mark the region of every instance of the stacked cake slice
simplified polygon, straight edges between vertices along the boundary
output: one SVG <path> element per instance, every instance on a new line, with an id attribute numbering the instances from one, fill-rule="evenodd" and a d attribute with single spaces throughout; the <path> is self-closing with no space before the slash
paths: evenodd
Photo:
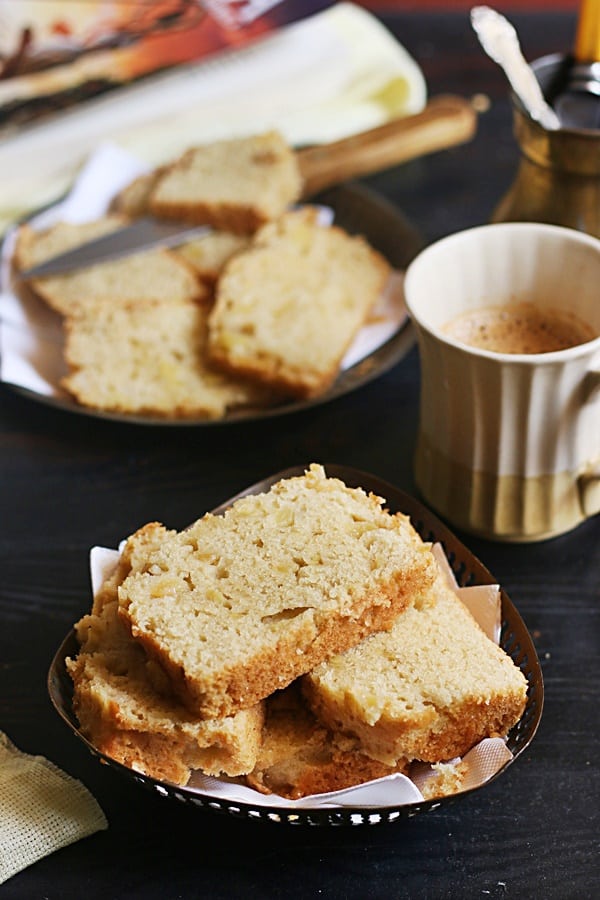
<path id="1" fill-rule="evenodd" d="M 59 384 L 84 407 L 113 413 L 176 419 L 219 419 L 243 409 L 252 413 L 289 399 L 313 397 L 326 391 L 338 375 L 345 352 L 367 320 L 391 272 L 388 263 L 361 236 L 352 236 L 339 227 L 322 227 L 315 206 L 293 209 L 303 190 L 297 156 L 277 132 L 268 132 L 194 147 L 169 164 L 135 179 L 114 198 L 109 213 L 94 221 L 82 223 L 58 222 L 40 231 L 26 224 L 18 230 L 13 262 L 20 272 L 94 239 L 114 232 L 142 216 L 166 217 L 206 225 L 206 235 L 170 249 L 152 249 L 53 275 L 33 278 L 28 287 L 64 321 L 66 374 Z"/>
<path id="2" fill-rule="evenodd" d="M 116 572 L 96 597 L 92 613 L 77 624 L 82 651 L 69 665 L 75 688 L 75 707 L 84 733 L 101 752 L 152 775 L 185 784 L 191 770 L 245 777 L 253 787 L 290 797 L 343 787 L 405 769 L 413 758 L 441 762 L 466 751 L 484 736 L 506 734 L 523 713 L 526 681 L 507 655 L 489 640 L 443 582 L 430 546 L 421 540 L 405 515 L 388 513 L 382 499 L 327 476 L 322 467 L 313 464 L 304 475 L 278 481 L 268 492 L 239 499 L 221 516 L 208 514 L 182 533 L 155 524 L 148 525 L 128 539 Z"/>

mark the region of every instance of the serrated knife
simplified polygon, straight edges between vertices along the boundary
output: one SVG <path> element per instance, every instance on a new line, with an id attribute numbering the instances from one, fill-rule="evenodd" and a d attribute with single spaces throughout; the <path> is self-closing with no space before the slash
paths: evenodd
<path id="1" fill-rule="evenodd" d="M 453 95 L 441 95 L 431 99 L 420 113 L 391 121 L 374 129 L 328 144 L 299 149 L 296 153 L 304 186 L 303 195 L 305 199 L 326 188 L 353 178 L 371 174 L 433 152 L 466 142 L 472 138 L 476 129 L 476 114 L 472 105 L 467 99 Z M 176 246 L 210 231 L 209 226 L 145 217 L 120 229 L 76 247 L 19 273 L 22 279 L 49 277 L 99 263 L 121 258 L 152 248 Z"/>

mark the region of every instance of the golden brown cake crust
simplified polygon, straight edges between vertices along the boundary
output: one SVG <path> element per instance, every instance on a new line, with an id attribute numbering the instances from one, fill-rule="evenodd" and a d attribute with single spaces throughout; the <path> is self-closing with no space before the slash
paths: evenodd
<path id="1" fill-rule="evenodd" d="M 179 159 L 169 166 L 153 188 L 148 202 L 150 211 L 155 215 L 203 224 L 240 234 L 249 234 L 266 222 L 282 214 L 288 205 L 298 200 L 303 186 L 295 154 L 280 134 L 271 132 L 215 142 L 189 149 Z"/>
<path id="2" fill-rule="evenodd" d="M 208 363 L 206 350 L 207 312 L 203 305 L 194 302 L 180 303 L 158 302 L 96 308 L 94 315 L 73 315 L 65 321 L 65 359 L 71 371 L 60 382 L 77 401 L 91 408 L 111 412 L 174 419 L 218 419 L 235 409 L 261 409 L 276 401 L 271 391 L 216 370 Z"/>
<path id="3" fill-rule="evenodd" d="M 111 203 L 111 211 L 116 214 L 120 214 L 134 218 L 146 215 L 148 211 L 148 202 L 152 191 L 159 179 L 167 171 L 167 166 L 162 166 L 138 176 L 116 194 Z"/>
<path id="4" fill-rule="evenodd" d="M 199 278 L 212 290 L 220 277 L 225 266 L 234 255 L 247 248 L 250 242 L 251 238 L 224 231 L 213 230 L 207 234 L 179 246 L 174 252 L 185 260 L 193 269 Z"/>
<path id="5" fill-rule="evenodd" d="M 438 762 L 461 756 L 485 737 L 504 737 L 522 715 L 526 701 L 526 679 L 505 652 L 485 635 L 460 600 L 440 576 L 431 591 L 432 602 L 408 609 L 387 633 L 373 636 L 345 654 L 333 657 L 303 678 L 303 690 L 310 706 L 317 717 L 331 728 L 353 736 L 365 754 L 388 764 L 398 759 Z"/>
<path id="6" fill-rule="evenodd" d="M 120 613 L 136 641 L 162 666 L 181 701 L 202 716 L 221 716 L 251 705 L 286 685 L 329 656 L 351 646 L 370 633 L 387 627 L 419 594 L 418 587 L 434 578 L 435 563 L 430 547 L 422 542 L 405 516 L 391 515 L 383 509 L 381 499 L 327 477 L 321 466 L 314 465 L 303 476 L 282 480 L 267 493 L 241 499 L 222 516 L 205 516 L 187 530 L 164 541 L 159 551 L 150 553 L 145 569 L 126 578 L 119 590 Z"/>
<path id="7" fill-rule="evenodd" d="M 129 304 L 164 301 L 173 305 L 205 301 L 209 294 L 187 261 L 166 249 L 155 248 L 125 257 L 95 264 L 61 274 L 33 279 L 31 284 L 36 294 L 53 310 L 63 316 L 82 314 L 94 315 L 98 306 L 113 308 Z M 58 222 L 43 231 L 37 231 L 25 224 L 18 232 L 14 259 L 16 268 L 21 270 L 37 264 L 91 240 L 111 233 L 129 224 L 130 220 L 123 216 L 112 215 L 81 224 Z"/>
<path id="8" fill-rule="evenodd" d="M 65 661 L 74 686 L 73 707 L 84 735 L 98 751 L 127 766 L 157 779 L 186 784 L 193 769 L 199 769 L 207 774 L 237 776 L 251 770 L 255 764 L 262 737 L 264 710 L 261 704 L 230 717 L 208 720 L 193 716 L 173 697 L 165 674 L 148 659 L 140 646 L 134 643 L 118 617 L 117 590 L 124 577 L 143 563 L 150 547 L 159 545 L 169 533 L 159 523 L 150 523 L 129 539 L 114 572 L 104 583 L 96 594 L 91 613 L 83 617 L 75 626 L 80 646 L 77 657 Z"/>
<path id="9" fill-rule="evenodd" d="M 345 353 L 360 330 L 384 287 L 391 271 L 387 262 L 361 236 L 351 236 L 335 225 L 328 227 L 319 224 L 315 208 L 305 206 L 286 214 L 261 228 L 247 249 L 238 252 L 225 267 L 217 286 L 215 305 L 210 313 L 208 350 L 211 360 L 227 371 L 242 375 L 298 398 L 310 398 L 324 392 L 337 376 Z"/>
<path id="10" fill-rule="evenodd" d="M 403 578 L 397 587 L 390 585 L 388 591 L 365 595 L 352 616 L 332 615 L 316 637 L 312 629 L 305 631 L 306 642 L 298 630 L 279 640 L 277 644 L 253 660 L 229 667 L 212 683 L 213 691 L 201 687 L 187 675 L 182 665 L 165 655 L 164 643 L 132 625 L 132 635 L 152 658 L 156 659 L 167 674 L 175 693 L 189 709 L 203 715 L 217 716 L 225 715 L 258 702 L 331 656 L 354 646 L 372 632 L 389 629 L 397 618 L 407 607 L 421 580 L 419 574 L 412 578 Z"/>
<path id="11" fill-rule="evenodd" d="M 263 731 L 263 743 L 254 769 L 244 779 L 248 785 L 265 794 L 276 794 L 292 800 L 310 795 L 340 790 L 406 770 L 406 764 L 400 763 L 391 767 L 370 759 L 345 742 L 338 743 L 336 736 L 318 722 L 305 705 L 298 684 L 294 683 L 284 690 L 271 696 L 267 702 L 266 722 Z"/>

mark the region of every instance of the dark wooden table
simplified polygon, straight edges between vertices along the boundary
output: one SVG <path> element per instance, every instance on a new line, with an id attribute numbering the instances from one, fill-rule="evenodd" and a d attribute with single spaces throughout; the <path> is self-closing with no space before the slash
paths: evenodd
<path id="1" fill-rule="evenodd" d="M 600 519 L 591 520 L 566 536 L 529 546 L 505 545 L 461 536 L 503 584 L 533 633 L 545 676 L 546 706 L 537 737 L 516 764 L 489 786 L 441 809 L 395 825 L 348 828 L 295 828 L 239 820 L 191 809 L 148 793 L 95 760 L 57 717 L 46 694 L 46 672 L 59 641 L 89 605 L 88 548 L 95 544 L 110 546 L 146 521 L 157 519 L 179 528 L 246 485 L 285 467 L 314 460 L 347 464 L 373 473 L 414 494 L 412 460 L 418 411 L 419 359 L 415 350 L 381 379 L 327 405 L 264 423 L 217 428 L 145 428 L 84 418 L 39 405 L 4 388 L 0 389 L 0 726 L 23 751 L 43 754 L 89 787 L 109 817 L 109 829 L 53 854 L 14 877 L 0 889 L 2 898 L 144 898 L 322 897 L 339 898 L 595 898 L 600 896 L 600 747 L 597 712 L 600 693 Z M 425 70 L 431 92 L 485 93 L 492 100 L 473 142 L 370 178 L 369 184 L 402 208 L 428 241 L 486 220 L 514 174 L 517 156 L 504 77 L 483 55 L 470 30 L 466 12 L 382 16 Z M 570 46 L 575 21 L 570 14 L 542 12 L 513 15 L 529 59 Z"/>

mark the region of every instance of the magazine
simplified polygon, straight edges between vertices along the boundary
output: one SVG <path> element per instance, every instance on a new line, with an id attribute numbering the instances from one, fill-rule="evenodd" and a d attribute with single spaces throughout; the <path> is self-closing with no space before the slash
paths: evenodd
<path id="1" fill-rule="evenodd" d="M 0 137 L 13 134 L 27 124 L 47 118 L 92 98 L 112 91 L 150 75 L 185 63 L 198 62 L 226 49 L 244 46 L 292 22 L 305 18 L 330 5 L 332 0 L 34 0 L 33 0 L 0 0 Z"/>
<path id="2" fill-rule="evenodd" d="M 56 201 L 68 191 L 87 160 L 106 142 L 118 146 L 149 169 L 170 162 L 191 146 L 276 129 L 294 147 L 328 143 L 379 126 L 390 119 L 419 112 L 425 105 L 427 93 L 422 70 L 393 34 L 371 13 L 354 3 L 295 0 L 208 0 L 200 9 L 199 0 L 178 0 L 182 9 L 201 11 L 199 20 L 166 16 L 176 0 L 121 0 L 117 2 L 77 0 L 0 0 L 0 64 L 3 60 L 5 78 L 0 78 L 0 239 L 11 224 Z M 124 28 L 107 27 L 115 10 L 129 13 L 138 30 L 126 40 Z M 39 10 L 35 36 L 23 37 L 24 11 L 28 8 Z M 62 62 L 35 69 L 47 53 L 61 46 Z M 71 12 L 70 26 L 51 11 L 65 8 Z M 172 56 L 158 55 L 157 48 L 173 41 Z M 141 32 L 142 12 L 153 18 L 146 34 Z M 21 54 L 14 49 L 28 43 L 32 46 Z M 67 44 L 75 56 L 66 62 Z M 83 17 L 75 28 L 76 10 Z M 197 37 L 203 26 L 204 44 Z M 166 15 L 155 19 L 159 9 Z"/>

